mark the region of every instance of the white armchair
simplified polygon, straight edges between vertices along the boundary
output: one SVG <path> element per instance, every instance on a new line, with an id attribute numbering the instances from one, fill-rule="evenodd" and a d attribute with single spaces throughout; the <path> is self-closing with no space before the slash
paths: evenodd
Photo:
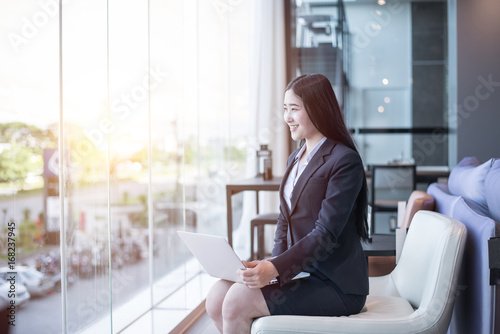
<path id="1" fill-rule="evenodd" d="M 429 211 L 419 211 L 415 215 L 410 226 L 400 259 L 394 270 L 388 275 L 370 278 L 370 292 L 366 302 L 364 311 L 356 315 L 336 317 L 286 316 L 270 316 L 257 319 L 252 324 L 252 334 L 335 333 L 445 333 L 449 325 L 454 304 L 461 261 L 465 244 L 466 230 L 463 224 L 456 220 L 438 213 Z"/>

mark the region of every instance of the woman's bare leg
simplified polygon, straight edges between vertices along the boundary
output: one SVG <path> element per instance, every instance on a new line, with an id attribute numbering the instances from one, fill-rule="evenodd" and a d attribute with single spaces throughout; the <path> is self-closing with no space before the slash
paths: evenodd
<path id="1" fill-rule="evenodd" d="M 223 331 L 223 322 L 222 311 L 224 299 L 228 291 L 234 283 L 224 280 L 220 280 L 213 285 L 210 290 L 206 298 L 206 310 L 208 315 L 214 322 L 216 326 L 220 333 L 224 332 Z"/>
<path id="2" fill-rule="evenodd" d="M 258 317 L 270 315 L 266 302 L 260 289 L 252 289 L 240 283 L 235 283 L 228 290 L 224 299 L 222 306 L 223 332 L 229 334 L 249 334 L 253 320 Z"/>

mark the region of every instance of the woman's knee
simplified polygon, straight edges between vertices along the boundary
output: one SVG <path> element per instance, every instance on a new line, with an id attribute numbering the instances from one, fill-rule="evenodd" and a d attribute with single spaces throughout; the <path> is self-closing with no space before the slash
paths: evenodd
<path id="1" fill-rule="evenodd" d="M 227 293 L 222 306 L 222 314 L 224 319 L 231 320 L 239 318 L 249 319 L 268 314 L 267 306 L 260 290 L 261 289 L 251 289 L 242 284 L 234 284 Z"/>
<path id="2" fill-rule="evenodd" d="M 211 318 L 218 317 L 222 316 L 222 306 L 227 293 L 233 283 L 226 281 L 222 280 L 216 282 L 211 288 L 206 298 L 206 309 L 207 313 Z"/>
<path id="3" fill-rule="evenodd" d="M 224 319 L 228 320 L 233 319 L 238 316 L 240 316 L 243 310 L 242 305 L 244 302 L 244 296 L 242 288 L 247 288 L 246 286 L 236 283 L 229 290 L 226 295 L 222 305 L 222 314 Z"/>

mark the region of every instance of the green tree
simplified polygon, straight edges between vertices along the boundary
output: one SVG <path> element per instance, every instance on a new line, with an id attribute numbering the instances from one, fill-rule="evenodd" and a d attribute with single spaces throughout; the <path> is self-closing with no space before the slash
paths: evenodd
<path id="1" fill-rule="evenodd" d="M 40 174 L 43 166 L 42 157 L 43 148 L 56 147 L 57 140 L 52 129 L 42 130 L 35 126 L 20 122 L 13 123 L 6 123 L 0 124 L 0 142 L 2 145 L 0 148 L 0 182 L 11 182 L 23 187 L 25 179 L 29 173 Z"/>
<path id="2" fill-rule="evenodd" d="M 41 154 L 44 148 L 53 147 L 57 147 L 57 138 L 54 132 L 55 128 L 52 126 L 45 130 L 40 129 L 35 126 L 20 122 L 15 122 L 11 123 L 6 123 L 0 124 L 0 143 L 4 143 L 15 144 L 28 149 L 35 153 Z"/>
<path id="3" fill-rule="evenodd" d="M 26 177 L 29 172 L 36 172 L 41 170 L 42 166 L 41 159 L 38 159 L 31 149 L 16 144 L 12 144 L 9 149 L 4 149 L 0 154 L 0 182 L 14 182 L 22 186 Z"/>

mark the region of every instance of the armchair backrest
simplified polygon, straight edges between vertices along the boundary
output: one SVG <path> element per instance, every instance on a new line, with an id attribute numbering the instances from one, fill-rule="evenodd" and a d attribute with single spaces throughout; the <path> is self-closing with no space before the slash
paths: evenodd
<path id="1" fill-rule="evenodd" d="M 450 298 L 454 298 L 457 285 L 461 261 L 465 244 L 466 229 L 462 223 L 447 216 L 434 212 L 422 210 L 417 212 L 413 218 L 398 264 L 390 275 L 401 297 L 409 301 L 416 310 L 415 317 L 426 313 L 426 317 L 435 316 L 436 320 L 441 318 L 444 311 L 448 320 L 448 325 L 451 317 L 453 303 L 449 303 Z"/>
<path id="2" fill-rule="evenodd" d="M 424 191 L 418 190 L 414 190 L 411 194 L 408 200 L 405 211 L 402 221 L 401 228 L 409 228 L 412 219 L 416 212 L 420 210 L 424 210 L 433 211 L 435 203 L 434 197 L 430 195 Z"/>

